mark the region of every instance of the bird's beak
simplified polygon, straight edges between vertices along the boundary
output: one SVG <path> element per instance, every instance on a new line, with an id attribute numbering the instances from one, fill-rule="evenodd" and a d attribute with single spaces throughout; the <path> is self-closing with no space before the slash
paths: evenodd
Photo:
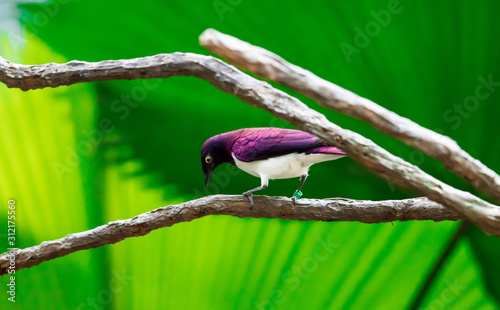
<path id="1" fill-rule="evenodd" d="M 205 182 L 207 189 L 208 187 L 210 182 L 211 176 L 213 171 L 208 171 L 205 175 Z"/>

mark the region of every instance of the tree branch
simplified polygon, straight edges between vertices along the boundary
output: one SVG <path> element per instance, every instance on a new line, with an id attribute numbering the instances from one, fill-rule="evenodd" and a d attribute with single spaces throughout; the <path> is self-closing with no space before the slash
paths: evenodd
<path id="1" fill-rule="evenodd" d="M 207 80 L 217 88 L 227 93 L 232 94 L 248 104 L 265 110 L 305 131 L 315 134 L 329 143 L 342 149 L 352 158 L 369 168 L 377 174 L 401 185 L 415 189 L 430 199 L 442 204 L 461 217 L 474 223 L 487 233 L 500 236 L 500 208 L 469 193 L 454 188 L 430 176 L 417 167 L 391 154 L 374 143 L 358 134 L 341 128 L 327 120 L 325 116 L 309 108 L 297 99 L 273 87 L 265 82 L 257 80 L 216 58 L 188 53 L 174 53 L 127 60 L 104 61 L 95 63 L 72 61 L 66 64 L 22 65 L 14 64 L 0 58 L 0 81 L 5 83 L 8 87 L 17 87 L 24 90 L 58 86 L 84 82 L 122 79 L 153 78 L 162 78 L 176 75 L 193 76 Z"/>
<path id="2" fill-rule="evenodd" d="M 213 29 L 207 29 L 200 37 L 200 44 L 211 52 L 219 55 L 231 63 L 255 74 L 260 77 L 277 82 L 314 100 L 323 106 L 366 122 L 378 130 L 419 150 L 440 161 L 444 167 L 466 180 L 478 189 L 500 202 L 500 176 L 460 148 L 456 142 L 448 137 L 425 128 L 406 118 L 400 116 L 365 98 L 359 96 L 339 86 L 320 78 L 309 71 L 288 62 L 279 56 L 262 48 L 255 46 L 231 36 L 219 32 Z"/>
<path id="3" fill-rule="evenodd" d="M 13 255 L 16 270 L 33 267 L 43 262 L 79 251 L 115 243 L 131 237 L 143 236 L 154 230 L 183 222 L 187 222 L 210 215 L 228 215 L 243 218 L 248 217 L 307 221 L 357 221 L 365 223 L 380 223 L 393 221 L 426 220 L 440 221 L 449 220 L 456 220 L 460 218 L 442 206 L 425 198 L 419 198 L 400 200 L 376 201 L 367 201 L 336 198 L 319 200 L 315 199 L 299 199 L 294 207 L 291 202 L 291 198 L 279 197 L 255 196 L 255 204 L 252 209 L 247 199 L 241 195 L 233 196 L 217 195 L 202 198 L 175 205 L 160 208 L 134 217 L 130 219 L 114 221 L 90 230 L 69 235 L 60 239 L 43 242 L 39 245 L 21 250 L 17 249 L 0 255 L 0 275 L 7 274 Z"/>

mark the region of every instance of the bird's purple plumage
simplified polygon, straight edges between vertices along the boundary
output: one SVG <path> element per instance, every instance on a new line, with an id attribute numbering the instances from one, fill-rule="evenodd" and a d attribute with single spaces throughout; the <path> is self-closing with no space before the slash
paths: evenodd
<path id="1" fill-rule="evenodd" d="M 232 132 L 234 140 L 231 150 L 237 159 L 243 161 L 247 162 L 275 157 L 292 153 L 319 154 L 323 154 L 346 155 L 346 153 L 335 147 L 327 145 L 323 140 L 309 133 L 297 130 L 277 128 L 248 128 Z"/>
<path id="2" fill-rule="evenodd" d="M 306 155 L 313 154 L 324 154 L 341 155 L 345 155 L 347 154 L 338 148 L 333 146 L 322 146 L 320 147 L 316 147 L 308 150 L 304 152 Z"/>

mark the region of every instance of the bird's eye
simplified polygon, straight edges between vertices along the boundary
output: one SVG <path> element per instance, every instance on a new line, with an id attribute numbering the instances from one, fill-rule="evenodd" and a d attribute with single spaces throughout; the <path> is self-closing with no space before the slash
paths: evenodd
<path id="1" fill-rule="evenodd" d="M 212 158 L 209 156 L 208 155 L 205 159 L 206 163 L 210 164 L 212 162 Z"/>

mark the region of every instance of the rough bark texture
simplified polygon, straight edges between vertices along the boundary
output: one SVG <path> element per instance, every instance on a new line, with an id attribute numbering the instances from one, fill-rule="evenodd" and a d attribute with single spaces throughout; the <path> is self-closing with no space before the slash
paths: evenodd
<path id="1" fill-rule="evenodd" d="M 432 200 L 442 204 L 463 218 L 472 222 L 488 234 L 500 236 L 500 208 L 469 193 L 454 188 L 425 173 L 419 168 L 391 154 L 371 141 L 354 132 L 343 129 L 327 120 L 325 116 L 309 108 L 299 100 L 273 87 L 266 82 L 260 81 L 213 57 L 187 53 L 174 53 L 127 60 L 104 61 L 95 63 L 73 61 L 65 64 L 23 65 L 14 64 L 0 58 L 0 81 L 11 87 L 17 87 L 24 90 L 75 84 L 81 82 L 124 79 L 151 78 L 163 78 L 176 75 L 193 76 L 207 80 L 218 89 L 236 96 L 243 101 L 251 105 L 265 110 L 305 131 L 315 134 L 329 143 L 342 149 L 352 158 L 366 166 L 379 175 L 400 185 L 415 189 Z"/>
<path id="2" fill-rule="evenodd" d="M 425 128 L 378 105 L 343 88 L 325 80 L 302 68 L 292 64 L 277 55 L 266 50 L 209 28 L 200 37 L 200 44 L 204 47 L 235 65 L 251 72 L 265 79 L 274 81 L 313 99 L 325 107 L 361 120 L 371 125 L 378 130 L 391 136 L 427 154 L 440 161 L 444 167 L 462 177 L 478 189 L 500 202 L 500 176 L 460 148 L 454 140 Z"/>
<path id="3" fill-rule="evenodd" d="M 300 199 L 293 206 L 290 198 L 280 197 L 255 196 L 255 205 L 251 208 L 247 198 L 240 196 L 215 195 L 179 204 L 160 208 L 134 217 L 130 219 L 111 222 L 88 231 L 72 234 L 60 239 L 44 242 L 39 245 L 21 250 L 17 249 L 0 255 L 0 276 L 7 273 L 13 254 L 16 270 L 27 268 L 38 265 L 43 262 L 78 251 L 115 243 L 130 237 L 144 236 L 153 230 L 174 225 L 181 222 L 187 222 L 210 215 L 229 215 L 241 218 L 249 217 L 309 221 L 357 221 L 365 223 L 380 223 L 393 221 L 426 220 L 440 221 L 447 220 L 456 220 L 460 218 L 441 205 L 424 198 L 418 198 L 402 200 L 374 201 L 362 201 L 336 198 L 319 200 L 315 199 Z"/>

